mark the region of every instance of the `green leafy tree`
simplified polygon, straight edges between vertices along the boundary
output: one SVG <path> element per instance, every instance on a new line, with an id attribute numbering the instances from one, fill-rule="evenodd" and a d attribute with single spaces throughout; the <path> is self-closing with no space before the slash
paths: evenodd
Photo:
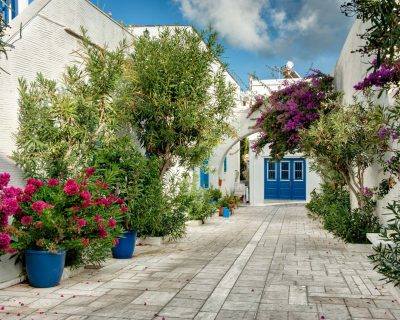
<path id="1" fill-rule="evenodd" d="M 129 83 L 127 96 L 131 96 L 131 102 L 126 113 L 126 118 L 130 126 L 136 133 L 140 144 L 145 148 L 148 155 L 157 156 L 160 160 L 159 172 L 161 177 L 174 165 L 178 163 L 184 166 L 192 166 L 201 164 L 209 155 L 212 150 L 231 129 L 227 121 L 234 104 L 234 87 L 226 82 L 226 67 L 218 62 L 222 52 L 221 46 L 217 44 L 215 33 L 209 33 L 205 44 L 202 39 L 202 35 L 185 28 L 161 29 L 158 37 L 152 37 L 147 33 L 137 38 L 134 43 L 134 50 L 127 64 L 126 75 Z"/>
<path id="2" fill-rule="evenodd" d="M 301 132 L 301 147 L 305 154 L 313 160 L 319 167 L 331 172 L 338 172 L 344 180 L 350 191 L 356 198 L 360 209 L 370 205 L 370 203 L 367 198 L 371 191 L 366 188 L 364 182 L 365 170 L 378 160 L 379 155 L 382 151 L 387 149 L 388 142 L 387 138 L 379 135 L 379 132 L 385 120 L 382 108 L 374 105 L 370 102 L 367 106 L 360 102 L 356 102 L 350 106 L 341 106 L 329 114 L 322 115 L 319 120 L 308 129 Z"/>
<path id="3" fill-rule="evenodd" d="M 109 137 L 118 129 L 118 112 L 121 102 L 117 89 L 120 84 L 124 60 L 124 45 L 112 52 L 92 44 L 88 38 L 84 37 L 82 44 L 82 50 L 78 52 L 81 64 L 68 67 L 64 74 L 62 83 L 47 79 L 40 73 L 33 82 L 29 84 L 24 79 L 20 79 L 20 102 L 19 129 L 16 135 L 17 148 L 12 157 L 27 176 L 40 177 L 56 177 L 69 176 L 76 173 L 87 163 L 91 150 L 96 143 Z"/>
<path id="4" fill-rule="evenodd" d="M 356 51 L 364 55 L 376 57 L 375 68 L 379 68 L 382 62 L 393 62 L 399 58 L 400 36 L 400 2 L 397 0 L 352 0 L 346 2 L 341 6 L 342 12 L 349 16 L 354 16 L 364 22 L 369 24 L 364 33 L 360 34 L 360 38 L 363 39 L 365 44 Z"/>

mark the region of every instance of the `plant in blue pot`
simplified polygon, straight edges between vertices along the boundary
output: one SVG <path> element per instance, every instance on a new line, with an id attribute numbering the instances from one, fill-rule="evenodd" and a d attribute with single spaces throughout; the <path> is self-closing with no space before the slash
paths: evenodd
<path id="1" fill-rule="evenodd" d="M 27 277 L 32 287 L 47 288 L 58 285 L 61 279 L 66 259 L 67 252 L 73 252 L 75 259 L 69 264 L 73 267 L 83 264 L 92 264 L 105 259 L 110 249 L 115 243 L 122 230 L 119 223 L 125 207 L 124 202 L 110 191 L 107 184 L 99 180 L 92 178 L 95 168 L 89 168 L 83 173 L 74 179 L 60 180 L 52 178 L 46 181 L 33 178 L 28 179 L 26 186 L 18 196 L 19 211 L 13 216 L 12 229 L 14 239 L 13 248 L 24 254 Z"/>
<path id="2" fill-rule="evenodd" d="M 231 215 L 231 209 L 230 211 L 231 204 L 230 200 L 231 200 L 230 196 L 226 195 L 219 200 L 219 205 L 222 209 L 221 212 L 223 217 L 225 218 L 229 218 Z"/>
<path id="3" fill-rule="evenodd" d="M 97 145 L 94 151 L 93 164 L 96 168 L 96 176 L 100 179 L 104 179 L 109 182 L 112 189 L 120 198 L 124 199 L 125 204 L 124 213 L 121 224 L 124 229 L 123 234 L 119 237 L 118 242 L 112 249 L 112 254 L 115 259 L 130 259 L 134 255 L 137 233 L 139 226 L 139 215 L 136 210 L 134 204 L 138 199 L 144 187 L 142 179 L 143 174 L 146 170 L 146 157 L 141 154 L 131 137 L 125 136 L 116 138 L 112 138 Z"/>

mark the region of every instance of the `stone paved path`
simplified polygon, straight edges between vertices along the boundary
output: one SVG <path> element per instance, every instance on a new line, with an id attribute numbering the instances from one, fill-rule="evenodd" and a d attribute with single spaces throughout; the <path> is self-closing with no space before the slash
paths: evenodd
<path id="1" fill-rule="evenodd" d="M 370 251 L 369 245 L 346 245 L 321 229 L 318 223 L 309 219 L 303 206 L 290 205 L 250 208 L 242 208 L 229 219 L 215 217 L 206 225 L 189 228 L 187 237 L 178 243 L 168 244 L 161 248 L 144 246 L 138 247 L 136 256 L 130 261 L 111 260 L 100 270 L 87 270 L 52 289 L 35 289 L 23 284 L 0 291 L 0 305 L 5 307 L 0 312 L 0 319 L 66 319 L 70 320 L 141 319 L 195 319 L 199 320 L 226 319 L 317 320 L 322 316 L 329 320 L 360 319 L 400 319 L 400 306 L 379 280 L 380 276 L 373 271 L 366 257 Z"/>

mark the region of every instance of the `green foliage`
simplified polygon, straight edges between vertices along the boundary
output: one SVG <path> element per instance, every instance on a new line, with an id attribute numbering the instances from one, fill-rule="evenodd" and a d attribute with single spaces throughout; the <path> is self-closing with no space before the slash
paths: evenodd
<path id="1" fill-rule="evenodd" d="M 233 194 L 227 194 L 220 199 L 218 204 L 219 204 L 220 207 L 226 207 L 232 209 L 236 207 L 239 204 L 240 200 L 238 197 Z"/>
<path id="2" fill-rule="evenodd" d="M 185 234 L 186 208 L 182 206 L 177 195 L 179 191 L 179 187 L 177 182 L 173 180 L 167 181 L 164 188 L 163 182 L 160 178 L 159 173 L 159 161 L 155 156 L 147 158 L 138 180 L 138 188 L 140 191 L 134 201 L 130 202 L 130 214 L 135 217 L 135 222 L 138 226 L 138 232 L 140 236 L 164 237 L 174 239 L 180 238 Z"/>
<path id="3" fill-rule="evenodd" d="M 400 202 L 395 201 L 386 207 L 390 210 L 390 214 L 394 216 L 389 220 L 387 225 L 380 235 L 383 240 L 388 242 L 386 245 L 380 244 L 374 247 L 375 254 L 368 256 L 374 263 L 377 270 L 382 274 L 388 282 L 393 282 L 395 286 L 400 286 L 400 245 L 399 247 L 400 239 Z"/>
<path id="4" fill-rule="evenodd" d="M 5 33 L 8 26 L 4 19 L 3 14 L 0 13 L 0 54 L 1 54 L 7 57 L 7 50 L 10 46 L 5 40 L 4 42 Z"/>
<path id="5" fill-rule="evenodd" d="M 210 187 L 207 191 L 212 202 L 218 202 L 222 197 L 222 193 L 219 189 L 212 187 Z"/>
<path id="6" fill-rule="evenodd" d="M 383 61 L 394 62 L 398 57 L 400 45 L 400 4 L 398 0 L 351 0 L 344 3 L 341 7 L 342 11 L 348 16 L 354 16 L 364 22 L 369 24 L 363 34 L 359 35 L 363 39 L 365 43 L 361 48 L 356 51 L 364 55 L 376 57 L 375 69 L 379 67 Z"/>
<path id="7" fill-rule="evenodd" d="M 331 173 L 340 173 L 341 177 L 357 199 L 360 208 L 368 203 L 363 195 L 364 189 L 364 178 L 365 170 L 378 159 L 380 152 L 387 149 L 387 139 L 379 136 L 378 132 L 385 120 L 382 107 L 371 104 L 364 104 L 356 101 L 352 106 L 341 106 L 329 114 L 323 116 L 307 130 L 302 131 L 301 136 L 301 147 L 305 154 L 309 157 L 321 168 Z"/>
<path id="8" fill-rule="evenodd" d="M 380 227 L 377 217 L 374 216 L 373 211 L 373 206 L 365 207 L 364 210 L 357 209 L 352 211 L 350 205 L 350 197 L 348 191 L 344 188 L 325 183 L 321 185 L 322 191 L 319 193 L 314 190 L 311 194 L 311 200 L 306 206 L 312 213 L 321 219 L 325 229 L 347 242 L 354 243 L 367 243 L 366 233 L 379 231 Z"/>
<path id="9" fill-rule="evenodd" d="M 158 157 L 160 161 L 159 175 L 163 176 L 174 164 L 178 163 L 183 166 L 196 166 L 201 164 L 209 155 L 212 150 L 230 130 L 227 120 L 234 105 L 234 88 L 225 79 L 225 67 L 219 64 L 218 60 L 221 54 L 221 48 L 216 42 L 215 34 L 210 33 L 205 47 L 201 35 L 186 28 L 160 29 L 160 34 L 156 37 L 152 37 L 147 33 L 137 38 L 134 43 L 134 50 L 127 64 L 126 77 L 129 83 L 126 90 L 126 97 L 130 97 L 131 101 L 125 112 L 127 122 L 135 131 L 141 144 L 146 150 L 147 154 Z"/>
<path id="10" fill-rule="evenodd" d="M 90 158 L 91 149 L 100 141 L 105 140 L 118 130 L 118 120 L 121 100 L 117 92 L 122 74 L 124 58 L 124 49 L 122 45 L 113 52 L 93 45 L 86 36 L 82 42 L 82 49 L 79 54 L 81 65 L 68 67 L 63 77 L 63 82 L 59 84 L 54 81 L 46 79 L 40 73 L 32 83 L 28 84 L 26 80 L 20 79 L 20 102 L 19 129 L 16 135 L 16 142 L 17 148 L 13 155 L 13 159 L 23 170 L 26 176 L 41 177 L 65 177 L 74 175 L 85 166 Z"/>
<path id="11" fill-rule="evenodd" d="M 143 183 L 143 174 L 146 173 L 148 160 L 141 153 L 131 137 L 125 136 L 109 140 L 109 141 L 97 144 L 93 151 L 93 159 L 91 165 L 96 168 L 95 176 L 108 182 L 113 191 L 120 197 L 124 199 L 128 209 L 124 216 L 123 225 L 126 230 L 138 230 L 140 223 L 140 217 L 145 213 L 139 212 L 137 201 L 141 198 L 141 194 L 147 186 Z"/>

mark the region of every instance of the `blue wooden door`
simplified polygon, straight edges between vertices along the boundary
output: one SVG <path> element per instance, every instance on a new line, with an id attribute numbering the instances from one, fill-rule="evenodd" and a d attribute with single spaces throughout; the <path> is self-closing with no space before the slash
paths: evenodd
<path id="1" fill-rule="evenodd" d="M 203 167 L 201 168 L 200 169 L 200 186 L 205 189 L 208 189 L 209 187 L 209 179 L 208 164 L 208 160 L 207 160 L 203 163 Z"/>
<path id="2" fill-rule="evenodd" d="M 264 198 L 267 199 L 294 200 L 306 200 L 306 163 L 304 158 L 285 158 L 277 162 L 270 159 L 265 159 L 264 166 L 264 178 L 265 182 L 264 187 Z"/>

